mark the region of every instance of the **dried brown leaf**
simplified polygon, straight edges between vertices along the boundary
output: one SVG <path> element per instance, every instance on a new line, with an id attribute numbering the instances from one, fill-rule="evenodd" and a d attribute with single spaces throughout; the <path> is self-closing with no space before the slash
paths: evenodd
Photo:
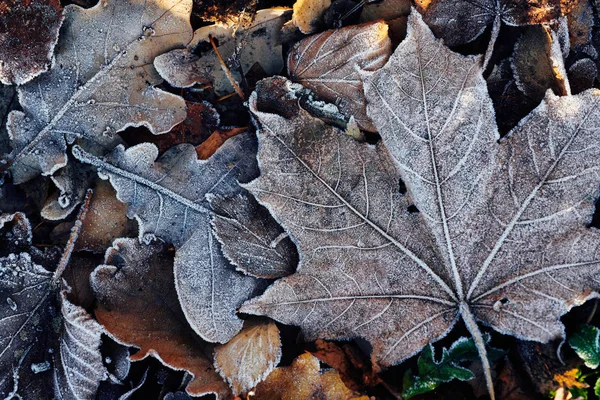
<path id="1" fill-rule="evenodd" d="M 232 339 L 226 344 L 216 346 L 214 364 L 216 369 L 232 388 L 235 396 L 247 392 L 261 382 L 275 369 L 281 358 L 281 343 L 277 326 L 274 322 L 249 320 L 244 323 L 244 328 Z"/>
<path id="2" fill-rule="evenodd" d="M 255 397 L 262 400 L 286 400 L 295 398 L 302 399 L 353 400 L 369 400 L 369 396 L 362 396 L 346 387 L 335 370 L 321 371 L 319 360 L 308 352 L 295 359 L 291 366 L 278 368 L 273 371 L 266 380 L 257 386 L 255 392 Z"/>
<path id="3" fill-rule="evenodd" d="M 147 244 L 141 244 L 135 239 L 118 239 L 106 253 L 105 264 L 98 267 L 91 276 L 91 284 L 98 301 L 95 315 L 98 320 L 113 337 L 122 344 L 139 347 L 139 351 L 130 357 L 133 362 L 152 356 L 174 369 L 188 371 L 194 376 L 186 390 L 193 395 L 212 393 L 227 399 L 229 390 L 224 382 L 213 368 L 210 361 L 203 352 L 203 344 L 188 325 L 179 305 L 173 281 L 173 254 L 167 251 L 167 246 L 158 241 Z"/>
<path id="4" fill-rule="evenodd" d="M 325 12 L 331 5 L 331 0 L 297 0 L 294 4 L 293 9 L 292 22 L 302 33 L 309 34 L 317 31 L 319 27 L 323 24 L 323 17 Z"/>
<path id="5" fill-rule="evenodd" d="M 288 72 L 292 80 L 312 90 L 323 100 L 337 105 L 340 111 L 348 117 L 353 116 L 361 129 L 373 132 L 377 129 L 366 114 L 366 100 L 364 96 L 362 82 L 359 75 L 360 71 L 373 71 L 383 66 L 387 61 L 391 53 L 391 42 L 388 36 L 388 25 L 380 21 L 332 30 L 306 38 L 296 44 L 288 56 Z"/>
<path id="6" fill-rule="evenodd" d="M 62 23 L 62 9 L 59 0 L 4 0 L 0 5 L 0 82 L 7 85 L 13 84 L 22 85 L 49 69 L 51 65 L 54 48 L 58 39 L 59 30 Z"/>

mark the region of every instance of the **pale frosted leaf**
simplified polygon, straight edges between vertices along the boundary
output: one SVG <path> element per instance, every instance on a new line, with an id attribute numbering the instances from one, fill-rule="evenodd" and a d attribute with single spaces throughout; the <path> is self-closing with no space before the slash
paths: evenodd
<path id="1" fill-rule="evenodd" d="M 196 332 L 204 339 L 211 342 L 225 343 L 232 339 L 242 328 L 243 320 L 239 319 L 236 314 L 237 309 L 249 298 L 257 294 L 257 289 L 265 288 L 261 281 L 251 276 L 247 276 L 236 270 L 234 266 L 229 263 L 222 253 L 220 244 L 213 234 L 208 215 L 203 215 L 204 219 L 194 232 L 190 238 L 176 253 L 174 268 L 175 282 L 182 309 L 187 319 Z"/>
<path id="2" fill-rule="evenodd" d="M 146 240 L 148 233 L 175 245 L 177 252 L 174 270 L 177 291 L 182 308 L 192 327 L 205 340 L 224 343 L 233 337 L 242 327 L 242 321 L 236 315 L 235 311 L 253 292 L 260 282 L 237 271 L 222 255 L 219 244 L 213 235 L 210 223 L 211 215 L 206 195 L 210 193 L 215 195 L 234 196 L 242 190 L 238 185 L 238 180 L 245 182 L 256 176 L 256 140 L 251 134 L 245 133 L 230 139 L 208 160 L 198 160 L 194 146 L 187 144 L 181 144 L 170 149 L 157 160 L 158 150 L 153 144 L 145 143 L 126 149 L 119 145 L 104 161 L 75 146 L 72 151 L 76 157 L 97 167 L 102 178 L 108 178 L 117 192 L 117 198 L 128 205 L 128 216 L 139 221 L 139 240 Z"/>
<path id="3" fill-rule="evenodd" d="M 543 98 L 549 88 L 559 95 L 570 95 L 570 89 L 562 55 L 556 34 L 548 26 L 532 26 L 526 28 L 516 44 L 513 54 L 511 65 L 516 81 L 517 87 L 537 105 Z"/>
<path id="4" fill-rule="evenodd" d="M 88 399 L 95 398 L 100 381 L 106 378 L 106 372 L 100 351 L 101 337 L 105 330 L 82 308 L 69 302 L 64 291 L 60 293 L 61 304 L 62 324 L 58 347 L 55 356 L 54 380 L 56 397 L 60 399 Z"/>
<path id="5" fill-rule="evenodd" d="M 480 36 L 488 26 L 497 19 L 509 25 L 523 25 L 536 24 L 555 21 L 562 15 L 561 0 L 542 0 L 534 2 L 527 0 L 415 0 L 418 9 L 423 15 L 426 22 L 437 36 L 443 38 L 446 44 L 453 46 L 470 42 Z"/>
<path id="6" fill-rule="evenodd" d="M 323 23 L 323 17 L 325 12 L 331 5 L 331 0 L 298 0 L 294 3 L 293 10 L 292 22 L 302 33 L 309 34 L 315 32 Z"/>
<path id="7" fill-rule="evenodd" d="M 218 372 L 227 380 L 235 395 L 246 393 L 269 375 L 275 368 L 281 359 L 281 343 L 278 328 L 274 322 L 249 320 L 244 323 L 244 328 L 232 339 L 226 344 L 217 346 L 215 350 L 215 357 L 214 364 Z"/>
<path id="8" fill-rule="evenodd" d="M 348 117 L 353 116 L 360 127 L 368 131 L 376 131 L 375 127 L 366 114 L 366 100 L 363 93 L 363 87 L 360 78 L 359 71 L 373 71 L 383 66 L 387 61 L 391 53 L 391 42 L 388 36 L 388 27 L 386 23 L 379 21 L 332 30 L 303 39 L 295 45 L 288 57 L 288 72 L 292 80 L 312 90 L 323 100 L 337 105 L 340 111 Z"/>
<path id="9" fill-rule="evenodd" d="M 283 69 L 282 48 L 280 40 L 280 31 L 283 25 L 290 17 L 290 10 L 283 8 L 258 10 L 251 25 L 245 29 L 237 30 L 233 27 L 218 24 L 202 27 L 195 31 L 193 39 L 186 49 L 173 51 L 162 55 L 156 58 L 154 65 L 162 77 L 174 87 L 189 87 L 196 83 L 205 83 L 212 79 L 214 91 L 221 96 L 230 93 L 234 90 L 222 67 L 220 62 L 209 41 L 210 34 L 217 44 L 219 52 L 224 59 L 230 59 L 237 58 L 237 62 L 233 62 L 229 67 L 234 78 L 239 82 L 241 78 L 240 73 L 246 74 L 255 63 L 259 63 L 266 74 L 271 75 L 277 74 Z M 198 56 L 192 52 L 201 44 L 208 46 L 210 50 Z"/>
<path id="10" fill-rule="evenodd" d="M 194 376 L 186 389 L 188 393 L 199 396 L 204 394 L 215 393 L 221 398 L 227 398 L 229 391 L 225 383 L 213 368 L 210 361 L 203 352 L 205 347 L 189 326 L 179 306 L 173 280 L 173 257 L 163 242 L 154 241 L 144 245 L 135 239 L 118 239 L 107 251 L 105 258 L 105 265 L 98 266 L 91 276 L 90 281 L 98 301 L 97 306 L 94 312 L 97 319 L 111 335 L 120 343 L 138 347 L 139 351 L 130 357 L 132 361 L 139 361 L 151 355 L 174 369 L 188 371 Z"/>
<path id="11" fill-rule="evenodd" d="M 26 2 L 18 0 L 4 0 L 0 6 L 0 24 L 2 28 L 0 32 L 0 82 L 7 85 L 13 84 L 22 85 L 50 68 L 54 48 L 58 39 L 59 31 L 63 19 L 60 0 L 31 0 Z"/>
<path id="12" fill-rule="evenodd" d="M 210 196 L 209 199 L 212 209 L 219 215 L 213 218 L 216 236 L 223 245 L 223 252 L 227 259 L 239 269 L 252 276 L 268 279 L 278 278 L 292 274 L 296 270 L 298 259 L 296 248 L 288 236 L 265 208 L 259 205 L 253 197 L 246 193 L 241 193 L 236 196 L 227 197 L 219 196 Z"/>
<path id="13" fill-rule="evenodd" d="M 130 126 L 146 126 L 155 134 L 166 132 L 186 118 L 184 100 L 152 86 L 162 81 L 151 64 L 157 55 L 186 44 L 191 38 L 192 33 L 188 18 L 191 10 L 191 0 L 134 0 L 130 1 L 102 0 L 94 7 L 87 10 L 71 4 L 64 8 L 64 20 L 60 38 L 55 50 L 55 62 L 51 70 L 18 89 L 23 112 L 12 112 L 7 122 L 13 150 L 11 163 L 15 182 L 24 182 L 41 173 L 48 175 L 67 164 L 66 145 L 78 139 L 84 148 L 95 153 L 110 151 L 117 144 L 115 132 Z"/>
<path id="14" fill-rule="evenodd" d="M 432 251 L 433 240 L 427 233 L 420 214 L 407 211 L 411 201 L 399 192 L 399 179 L 392 159 L 382 146 L 375 147 L 356 141 L 338 129 L 330 127 L 298 107 L 287 81 L 287 91 L 281 91 L 281 98 L 270 97 L 281 84 L 279 80 L 269 79 L 261 82 L 250 100 L 251 110 L 260 123 L 259 140 L 259 162 L 262 176 L 247 186 L 260 202 L 265 204 L 290 234 L 299 248 L 301 256 L 297 273 L 276 282 L 263 296 L 244 305 L 241 312 L 266 315 L 284 323 L 300 325 L 308 339 L 364 337 L 374 345 L 374 357 L 384 364 L 393 364 L 415 353 L 434 337 L 441 337 L 453 325 L 457 311 L 452 299 L 455 295 L 446 283 L 447 275 Z M 277 112 L 276 106 L 287 107 L 287 118 L 260 110 L 267 106 Z"/>

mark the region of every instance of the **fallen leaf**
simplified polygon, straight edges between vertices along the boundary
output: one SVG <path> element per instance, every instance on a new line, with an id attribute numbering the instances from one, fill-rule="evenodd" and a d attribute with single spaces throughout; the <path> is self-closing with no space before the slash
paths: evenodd
<path id="1" fill-rule="evenodd" d="M 567 371 L 561 374 L 556 374 L 553 379 L 562 387 L 569 389 L 575 388 L 582 389 L 589 387 L 589 385 L 584 382 L 580 379 L 581 374 L 579 369 L 575 368 Z"/>
<path id="2" fill-rule="evenodd" d="M 288 72 L 292 80 L 314 91 L 318 97 L 327 102 L 336 104 L 341 112 L 348 117 L 353 116 L 361 129 L 373 132 L 377 129 L 366 114 L 366 100 L 363 93 L 363 86 L 360 78 L 359 71 L 373 71 L 385 65 L 391 53 L 391 44 L 388 34 L 388 25 L 381 21 L 332 30 L 303 39 L 295 45 L 288 57 Z"/>
<path id="3" fill-rule="evenodd" d="M 49 69 L 52 63 L 52 57 L 63 19 L 61 6 L 59 0 L 31 0 L 27 1 L 13 0 L 4 0 L 0 5 L 0 82 L 6 85 L 14 84 L 22 85 Z"/>
<path id="4" fill-rule="evenodd" d="M 323 24 L 322 20 L 325 12 L 331 5 L 331 0 L 298 0 L 294 3 L 293 8 L 292 23 L 303 33 L 307 34 L 314 33 Z"/>
<path id="5" fill-rule="evenodd" d="M 175 283 L 182 308 L 192 327 L 203 339 L 213 342 L 225 343 L 241 330 L 243 321 L 237 317 L 236 310 L 254 291 L 261 282 L 236 271 L 221 254 L 219 244 L 212 232 L 210 206 L 205 198 L 208 193 L 226 196 L 234 196 L 242 190 L 236 181 L 246 182 L 256 176 L 255 140 L 249 133 L 229 139 L 208 161 L 198 160 L 193 145 L 182 144 L 172 148 L 157 159 L 158 149 L 153 144 L 145 143 L 126 149 L 120 145 L 104 160 L 87 153 L 77 146 L 73 147 L 73 153 L 79 160 L 97 167 L 101 178 L 108 179 L 116 190 L 118 200 L 128 204 L 127 215 L 139 222 L 139 239 L 144 240 L 150 234 L 173 244 L 177 250 L 174 268 Z"/>
<path id="6" fill-rule="evenodd" d="M 384 0 L 377 2 L 369 2 L 363 6 L 359 19 L 360 23 L 382 20 L 386 22 L 389 28 L 388 34 L 392 42 L 393 49 L 405 38 L 407 26 L 407 18 L 410 13 L 411 7 L 411 0 Z"/>
<path id="7" fill-rule="evenodd" d="M 202 27 L 195 31 L 193 39 L 185 49 L 171 51 L 156 58 L 154 65 L 162 77 L 174 87 L 188 87 L 198 83 L 212 82 L 213 87 L 217 95 L 226 95 L 234 90 L 214 50 L 210 47 L 209 36 L 217 43 L 219 52 L 223 58 L 234 60 L 234 64 L 239 63 L 239 69 L 234 65 L 228 65 L 234 78 L 239 82 L 242 77 L 239 73 L 246 74 L 257 61 L 268 75 L 278 74 L 283 68 L 282 48 L 279 37 L 280 30 L 285 22 L 289 19 L 290 11 L 284 8 L 264 9 L 257 12 L 253 22 L 248 28 L 238 31 L 234 28 L 218 24 Z M 211 49 L 199 55 L 195 54 L 196 49 L 204 45 Z"/>
<path id="8" fill-rule="evenodd" d="M 298 256 L 296 248 L 289 237 L 264 207 L 260 206 L 253 197 L 246 193 L 241 193 L 236 196 L 208 196 L 212 208 L 218 215 L 212 220 L 216 236 L 223 245 L 223 253 L 230 262 L 245 273 L 258 278 L 271 279 L 283 277 L 291 274 L 295 271 L 298 264 Z"/>
<path id="9" fill-rule="evenodd" d="M 3 158 L 5 154 L 10 152 L 10 143 L 6 128 L 6 123 L 8 115 L 11 111 L 17 107 L 18 101 L 15 86 L 0 85 L 0 157 Z"/>
<path id="10" fill-rule="evenodd" d="M 281 343 L 277 326 L 274 322 L 248 320 L 244 323 L 244 328 L 232 339 L 226 344 L 216 346 L 214 364 L 216 369 L 229 384 L 235 396 L 247 392 L 261 382 L 275 369 L 281 358 Z"/>
<path id="11" fill-rule="evenodd" d="M 40 174 L 50 175 L 67 164 L 66 147 L 76 140 L 86 149 L 97 154 L 104 154 L 118 144 L 116 132 L 130 126 L 144 125 L 156 134 L 167 132 L 175 125 L 185 119 L 184 99 L 153 87 L 162 81 L 152 66 L 154 56 L 183 45 L 191 39 L 192 31 L 188 21 L 192 0 L 136 0 L 132 1 L 102 0 L 94 7 L 86 10 L 71 4 L 64 8 L 64 25 L 56 48 L 54 65 L 50 70 L 33 81 L 18 88 L 19 98 L 24 112 L 14 111 L 9 115 L 8 126 L 13 151 L 10 162 L 15 184 L 24 182 Z"/>
<path id="12" fill-rule="evenodd" d="M 594 83 L 598 76 L 598 68 L 595 62 L 588 58 L 584 58 L 577 61 L 570 66 L 568 72 L 572 94 L 577 94 L 594 87 Z"/>
<path id="13" fill-rule="evenodd" d="M 167 250 L 167 246 L 158 240 L 145 245 L 134 239 L 118 239 L 106 253 L 105 264 L 97 267 L 90 277 L 90 281 L 97 300 L 97 306 L 94 313 L 98 320 L 116 341 L 126 345 L 139 347 L 139 351 L 129 357 L 133 361 L 138 361 L 150 356 L 175 369 L 189 371 L 194 377 L 186 389 L 188 393 L 196 396 L 212 393 L 227 399 L 229 390 L 226 385 L 213 368 L 210 361 L 203 352 L 203 345 L 189 326 L 179 306 L 173 282 L 173 256 Z"/>
<path id="14" fill-rule="evenodd" d="M 106 374 L 99 348 L 103 331 L 99 324 L 82 308 L 71 303 L 66 297 L 67 288 L 52 284 L 53 273 L 40 264 L 45 264 L 43 254 L 31 245 L 31 226 L 23 213 L 0 215 L 0 237 L 10 243 L 3 243 L 3 249 L 16 251 L 0 258 L 0 293 L 5 300 L 0 303 L 0 348 L 4 349 L 0 353 L 0 394 L 5 398 L 17 398 L 36 399 L 49 398 L 49 390 L 58 398 L 90 398 L 95 394 L 99 384 Z"/>
<path id="15" fill-rule="evenodd" d="M 572 49 L 577 49 L 590 44 L 592 36 L 592 31 L 594 24 L 594 12 L 591 2 L 586 0 L 572 0 L 567 16 L 570 45 Z"/>
<path id="16" fill-rule="evenodd" d="M 126 236 L 130 228 L 130 225 L 126 215 L 126 205 L 117 200 L 115 191 L 109 183 L 99 179 L 97 179 L 87 215 L 82 224 L 82 229 L 75 246 L 76 251 L 84 250 L 96 253 L 104 253 L 106 249 L 110 247 L 115 239 Z"/>
<path id="17" fill-rule="evenodd" d="M 540 102 L 548 89 L 552 89 L 556 95 L 570 95 L 570 88 L 564 63 L 557 37 L 549 27 L 543 26 L 525 27 L 524 33 L 516 43 L 511 63 L 517 86 L 524 94 L 532 99 L 536 104 Z"/>
<path id="18" fill-rule="evenodd" d="M 350 400 L 369 400 L 369 396 L 363 396 L 345 387 L 337 372 L 332 370 L 321 371 L 319 360 L 309 353 L 303 353 L 290 366 L 277 368 L 269 375 L 265 381 L 258 384 L 255 390 L 255 398 L 263 400 L 285 400 L 294 398 L 305 399 Z"/>
<path id="19" fill-rule="evenodd" d="M 570 0 L 542 0 L 533 2 L 528 0 L 483 0 L 474 2 L 470 0 L 415 0 L 418 10 L 437 37 L 441 37 L 447 45 L 454 46 L 470 42 L 479 37 L 493 21 L 499 28 L 500 21 L 512 26 L 518 26 L 545 23 L 555 21 L 562 15 L 561 3 Z"/>
<path id="20" fill-rule="evenodd" d="M 572 308 L 597 295 L 600 233 L 587 225 L 593 216 L 598 183 L 595 172 L 600 148 L 591 145 L 600 116 L 596 106 L 600 91 L 588 91 L 576 96 L 557 97 L 549 93 L 542 104 L 499 144 L 492 106 L 482 74 L 481 57 L 465 57 L 449 50 L 438 41 L 416 12 L 409 19 L 408 35 L 384 67 L 373 73 L 363 73 L 369 112 L 386 146 L 367 147 L 299 111 L 299 116 L 288 119 L 256 109 L 258 91 L 250 99 L 251 110 L 261 125 L 259 159 L 261 177 L 245 186 L 279 219 L 299 247 L 301 262 L 297 273 L 276 282 L 262 296 L 243 305 L 241 312 L 269 316 L 283 323 L 300 325 L 307 338 L 366 338 L 373 345 L 373 359 L 384 366 L 399 363 L 433 341 L 445 336 L 461 318 L 473 337 L 479 351 L 488 388 L 493 398 L 490 368 L 477 320 L 502 333 L 542 343 L 565 335 L 560 317 Z M 406 185 L 407 195 L 398 194 L 399 177 Z"/>

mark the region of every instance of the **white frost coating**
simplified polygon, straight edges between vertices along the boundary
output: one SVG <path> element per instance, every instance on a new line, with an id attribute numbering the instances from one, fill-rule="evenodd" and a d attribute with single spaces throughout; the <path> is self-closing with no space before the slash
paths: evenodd
<path id="1" fill-rule="evenodd" d="M 18 89 L 23 112 L 15 111 L 10 114 L 7 124 L 13 150 L 12 169 L 16 183 L 24 182 L 41 173 L 49 175 L 67 164 L 66 146 L 77 138 L 87 150 L 97 154 L 103 154 L 112 149 L 118 142 L 114 133 L 129 126 L 145 125 L 155 134 L 166 132 L 185 119 L 185 104 L 182 98 L 152 87 L 161 81 L 151 63 L 158 54 L 186 44 L 191 38 L 192 33 L 189 21 L 192 0 L 135 0 L 131 1 L 103 0 L 93 8 L 85 9 L 72 5 L 65 7 L 63 28 L 55 53 L 55 64 L 50 71 Z"/>

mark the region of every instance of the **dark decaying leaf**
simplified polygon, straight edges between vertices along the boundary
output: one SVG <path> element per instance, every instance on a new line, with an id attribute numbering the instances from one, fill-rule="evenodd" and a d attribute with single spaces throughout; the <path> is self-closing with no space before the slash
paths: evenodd
<path id="1" fill-rule="evenodd" d="M 520 0 L 415 0 L 419 11 L 423 14 L 423 18 L 437 36 L 443 38 L 445 43 L 450 46 L 458 45 L 470 42 L 480 36 L 489 25 L 496 20 L 514 26 L 537 24 L 555 21 L 564 13 L 561 4 L 569 0 L 542 0 L 538 1 Z"/>
<path id="2" fill-rule="evenodd" d="M 9 113 L 18 106 L 18 101 L 15 87 L 0 84 L 0 157 L 4 157 L 5 154 L 10 152 L 10 143 L 6 128 L 6 123 Z"/>
<path id="3" fill-rule="evenodd" d="M 351 390 L 346 387 L 335 370 L 329 370 L 321 371 L 319 360 L 308 352 L 298 357 L 290 366 L 277 368 L 269 375 L 265 381 L 260 383 L 255 390 L 255 398 L 263 400 L 280 400 L 289 399 L 292 393 L 295 398 L 302 399 L 354 400 L 368 400 L 369 396 L 360 396 L 360 394 Z"/>
<path id="4" fill-rule="evenodd" d="M 7 85 L 13 84 L 22 85 L 50 68 L 52 60 L 53 51 L 57 41 L 62 20 L 62 12 L 59 0 L 4 0 L 0 5 L 0 82 Z"/>
<path id="5" fill-rule="evenodd" d="M 43 255 L 31 246 L 31 228 L 24 214 L 5 215 L 0 216 L 0 232 L 7 243 L 3 243 L 3 249 L 11 248 L 19 252 L 6 255 L 0 258 L 0 294 L 4 299 L 0 304 L 0 377 L 0 394 L 5 398 L 49 399 L 54 397 L 69 399 L 92 398 L 95 394 L 99 384 L 106 374 L 99 349 L 103 329 L 84 309 L 71 303 L 66 297 L 66 290 L 58 290 L 51 282 L 53 274 L 37 262 L 44 261 Z"/>
<path id="6" fill-rule="evenodd" d="M 547 90 L 551 89 L 556 95 L 570 95 L 570 88 L 558 39 L 555 33 L 548 26 L 531 26 L 525 28 L 524 32 L 516 44 L 513 54 L 511 64 L 518 88 L 528 97 L 537 104 L 542 100 Z"/>
<path id="7" fill-rule="evenodd" d="M 568 72 L 571 89 L 573 94 L 577 94 L 593 87 L 598 75 L 598 68 L 595 62 L 588 58 L 584 58 L 577 61 L 570 66 Z"/>
<path id="8" fill-rule="evenodd" d="M 408 35 L 382 69 L 364 76 L 368 110 L 389 152 L 347 140 L 338 132 L 298 111 L 299 116 L 288 119 L 256 109 L 258 92 L 251 97 L 251 109 L 261 125 L 259 153 L 261 177 L 246 186 L 281 222 L 299 246 L 301 261 L 298 273 L 276 282 L 263 296 L 244 305 L 240 311 L 272 317 L 282 322 L 300 325 L 309 338 L 333 338 L 364 337 L 373 345 L 373 359 L 384 365 L 395 364 L 420 350 L 423 346 L 447 334 L 459 317 L 465 322 L 479 350 L 488 388 L 493 395 L 491 372 L 477 320 L 505 334 L 542 343 L 565 335 L 560 317 L 575 306 L 597 295 L 600 257 L 600 232 L 587 226 L 592 217 L 598 189 L 599 147 L 593 144 L 600 117 L 598 106 L 600 91 L 590 90 L 575 96 L 557 97 L 551 94 L 499 144 L 492 106 L 482 74 L 481 57 L 464 57 L 445 48 L 416 13 L 409 18 Z M 411 199 L 398 195 L 397 167 Z M 407 213 L 407 204 L 414 204 L 419 213 Z"/>
<path id="9" fill-rule="evenodd" d="M 151 65 L 155 55 L 183 45 L 191 39 L 192 32 L 188 19 L 192 0 L 136 0 L 130 1 L 102 0 L 94 7 L 86 10 L 72 4 L 64 8 L 64 22 L 56 48 L 54 65 L 50 70 L 33 81 L 18 88 L 20 101 L 24 112 L 11 112 L 8 125 L 13 151 L 11 158 L 13 176 L 16 183 L 24 182 L 41 173 L 48 176 L 67 164 L 66 145 L 77 140 L 86 149 L 97 154 L 109 151 L 117 144 L 115 132 L 130 126 L 144 125 L 156 134 L 166 132 L 185 118 L 185 108 L 183 99 L 152 86 L 162 81 Z"/>
<path id="10" fill-rule="evenodd" d="M 188 393 L 195 395 L 214 393 L 227 399 L 228 387 L 213 368 L 210 361 L 203 352 L 204 345 L 187 323 L 178 303 L 177 296 L 173 282 L 173 254 L 169 253 L 166 245 L 158 240 L 144 245 L 135 239 L 118 239 L 106 254 L 105 265 L 98 266 L 91 276 L 90 281 L 98 302 L 94 312 L 97 319 L 111 335 L 120 343 L 138 347 L 139 351 L 130 357 L 133 362 L 152 356 L 174 369 L 189 371 L 194 377 L 186 389 Z"/>
<path id="11" fill-rule="evenodd" d="M 239 83 L 243 75 L 247 73 L 255 63 L 259 63 L 264 71 L 270 75 L 277 74 L 283 69 L 282 48 L 280 41 L 280 29 L 289 18 L 290 14 L 289 10 L 281 8 L 258 10 L 251 26 L 238 31 L 233 27 L 228 27 L 221 25 L 213 25 L 202 27 L 195 31 L 193 40 L 188 44 L 186 49 L 173 50 L 156 58 L 154 65 L 162 77 L 174 87 L 188 87 L 198 83 L 204 83 L 211 81 L 215 92 L 219 95 L 223 95 L 233 92 L 233 88 L 214 50 L 208 45 L 211 50 L 205 52 L 199 56 L 194 54 L 195 49 L 201 45 L 209 43 L 209 35 L 217 43 L 219 52 L 224 59 L 234 60 L 229 67 L 234 77 Z"/>
<path id="12" fill-rule="evenodd" d="M 249 320 L 244 323 L 244 328 L 231 340 L 227 343 L 216 347 L 214 364 L 216 369 L 229 384 L 233 390 L 234 395 L 245 393 L 262 381 L 275 369 L 281 358 L 281 343 L 279 335 L 279 330 L 274 322 Z"/>
<path id="13" fill-rule="evenodd" d="M 257 175 L 255 154 L 256 140 L 248 133 L 231 138 L 208 161 L 198 160 L 193 145 L 184 144 L 173 147 L 157 160 L 158 150 L 153 144 L 144 143 L 125 150 L 122 146 L 117 147 L 104 161 L 85 152 L 79 147 L 74 147 L 73 152 L 78 159 L 98 167 L 100 176 L 104 179 L 109 179 L 117 192 L 117 198 L 128 205 L 128 216 L 139 221 L 139 240 L 144 240 L 149 233 L 175 245 L 177 251 L 174 270 L 176 288 L 184 312 L 194 330 L 207 341 L 225 343 L 242 328 L 242 320 L 236 316 L 236 309 L 253 293 L 260 281 L 236 271 L 226 260 L 220 250 L 220 245 L 212 233 L 210 207 L 206 198 L 207 194 L 234 196 L 242 190 L 237 181 L 246 182 Z"/>
<path id="14" fill-rule="evenodd" d="M 295 246 L 284 231 L 270 215 L 266 209 L 258 204 L 254 198 L 247 193 L 241 193 L 235 196 L 226 197 L 218 196 L 210 196 L 209 200 L 212 208 L 218 214 L 213 220 L 216 235 L 223 245 L 223 252 L 226 258 L 234 265 L 249 275 L 260 278 L 271 279 L 278 278 L 292 274 L 296 269 L 298 262 L 298 255 Z"/>
<path id="15" fill-rule="evenodd" d="M 376 128 L 366 114 L 366 101 L 364 97 L 362 83 L 360 79 L 359 71 L 373 71 L 383 66 L 387 61 L 391 53 L 391 42 L 388 36 L 388 27 L 386 23 L 380 21 L 369 23 L 332 30 L 303 39 L 295 45 L 288 57 L 288 72 L 292 80 L 314 91 L 318 97 L 327 102 L 336 104 L 342 113 L 348 117 L 353 116 L 361 129 L 374 132 Z"/>

